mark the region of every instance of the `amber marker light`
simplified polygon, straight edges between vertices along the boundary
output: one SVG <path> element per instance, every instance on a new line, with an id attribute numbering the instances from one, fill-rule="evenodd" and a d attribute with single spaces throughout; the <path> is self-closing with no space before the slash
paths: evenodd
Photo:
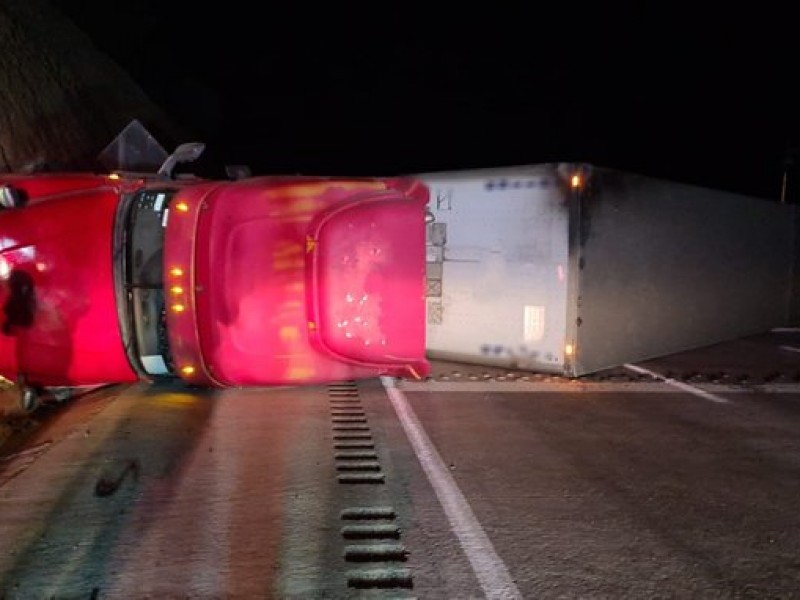
<path id="1" fill-rule="evenodd" d="M 573 345 L 574 344 L 566 344 L 565 349 L 565 355 L 568 356 L 573 356 L 574 354 L 575 349 Z"/>
<path id="2" fill-rule="evenodd" d="M 119 174 L 116 173 L 112 173 L 108 175 L 108 179 L 114 180 L 118 180 L 122 178 L 121 177 Z"/>
<path id="3" fill-rule="evenodd" d="M 181 373 L 185 376 L 190 376 L 194 374 L 195 372 L 195 367 L 191 366 L 192 365 L 187 365 L 181 368 Z"/>
<path id="4" fill-rule="evenodd" d="M 184 274 L 184 270 L 180 267 L 174 267 L 170 269 L 170 274 L 175 277 L 180 277 Z"/>
<path id="5" fill-rule="evenodd" d="M 183 293 L 183 287 L 176 285 L 177 286 L 173 286 L 170 288 L 170 292 L 175 295 L 179 295 Z"/>
<path id="6" fill-rule="evenodd" d="M 177 210 L 181 212 L 188 212 L 189 208 L 189 207 L 188 203 L 184 201 L 179 201 L 175 206 L 176 210 Z"/>
<path id="7" fill-rule="evenodd" d="M 572 176 L 571 181 L 571 187 L 574 189 L 579 188 L 581 184 L 581 179 L 579 175 L 576 174 Z"/>
<path id="8" fill-rule="evenodd" d="M 172 305 L 172 310 L 177 313 L 181 313 L 185 311 L 185 306 L 182 304 L 177 303 Z"/>

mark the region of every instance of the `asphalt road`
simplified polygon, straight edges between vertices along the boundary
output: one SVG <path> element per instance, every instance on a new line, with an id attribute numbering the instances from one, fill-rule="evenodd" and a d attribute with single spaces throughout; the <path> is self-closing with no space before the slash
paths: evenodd
<path id="1" fill-rule="evenodd" d="M 433 377 L 425 382 L 364 381 L 354 385 L 205 392 L 177 387 L 108 388 L 41 410 L 0 448 L 0 597 L 20 598 L 800 598 L 800 351 L 800 333 L 770 334 L 649 362 L 576 380 L 436 362 Z"/>

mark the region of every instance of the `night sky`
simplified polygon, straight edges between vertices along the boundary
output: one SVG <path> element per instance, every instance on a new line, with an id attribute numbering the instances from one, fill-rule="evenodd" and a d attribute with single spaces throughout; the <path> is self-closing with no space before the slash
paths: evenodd
<path id="1" fill-rule="evenodd" d="M 717 13 L 673 10 L 613 9 L 607 4 L 592 11 L 567 2 L 557 10 L 542 11 L 543 3 L 528 3 L 518 10 L 461 5 L 455 13 L 374 2 L 381 10 L 363 12 L 327 3 L 248 3 L 232 0 L 206 8 L 198 3 L 143 1 L 125 4 L 54 1 L 100 48 L 122 66 L 189 135 L 208 144 L 202 168 L 212 175 L 224 164 L 248 164 L 255 174 L 288 173 L 347 175 L 381 175 L 544 162 L 578 161 L 771 198 L 779 199 L 784 163 L 800 136 L 800 95 L 797 91 L 797 43 L 789 14 L 759 12 L 751 4 Z M 795 195 L 791 168 L 789 199 L 800 198 L 800 181 Z"/>

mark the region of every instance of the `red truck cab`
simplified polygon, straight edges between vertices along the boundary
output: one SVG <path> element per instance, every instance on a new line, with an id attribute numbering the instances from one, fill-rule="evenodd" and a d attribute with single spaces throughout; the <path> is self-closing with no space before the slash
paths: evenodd
<path id="1" fill-rule="evenodd" d="M 0 376 L 32 386 L 70 386 L 176 377 L 192 384 L 212 386 L 293 385 L 383 375 L 422 377 L 430 370 L 425 355 L 425 211 L 429 190 L 417 180 L 400 178 L 254 177 L 233 181 L 201 179 L 74 174 L 0 175 L 0 184 L 18 201 L 0 211 Z"/>
<path id="2" fill-rule="evenodd" d="M 413 180 L 363 180 L 299 177 L 260 177 L 231 182 L 205 182 L 177 189 L 148 186 L 134 194 L 128 219 L 141 224 L 121 228 L 131 234 L 123 279 L 129 287 L 128 314 L 134 317 L 133 332 L 149 331 L 135 321 L 164 315 L 158 332 L 150 330 L 150 339 L 138 339 L 139 360 L 152 375 L 164 370 L 196 383 L 221 386 L 308 383 L 382 375 L 422 376 L 428 369 L 425 353 L 425 208 L 428 190 Z M 163 230 L 162 244 L 156 239 Z"/>

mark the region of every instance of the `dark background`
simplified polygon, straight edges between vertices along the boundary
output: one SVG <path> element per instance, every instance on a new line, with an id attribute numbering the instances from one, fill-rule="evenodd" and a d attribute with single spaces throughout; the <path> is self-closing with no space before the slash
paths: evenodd
<path id="1" fill-rule="evenodd" d="M 795 201 L 793 149 L 798 140 L 797 43 L 791 14 L 746 3 L 740 8 L 720 5 L 704 14 L 695 9 L 651 9 L 559 4 L 557 11 L 532 2 L 517 10 L 479 4 L 414 10 L 407 5 L 376 4 L 380 9 L 356 9 L 321 3 L 279 5 L 233 1 L 206 6 L 198 3 L 143 1 L 117 6 L 108 3 L 52 1 L 123 67 L 168 114 L 207 147 L 201 167 L 213 175 L 225 164 L 249 164 L 255 174 L 283 173 L 377 175 L 574 160 L 779 200 L 783 174 L 789 157 L 788 201 Z"/>

